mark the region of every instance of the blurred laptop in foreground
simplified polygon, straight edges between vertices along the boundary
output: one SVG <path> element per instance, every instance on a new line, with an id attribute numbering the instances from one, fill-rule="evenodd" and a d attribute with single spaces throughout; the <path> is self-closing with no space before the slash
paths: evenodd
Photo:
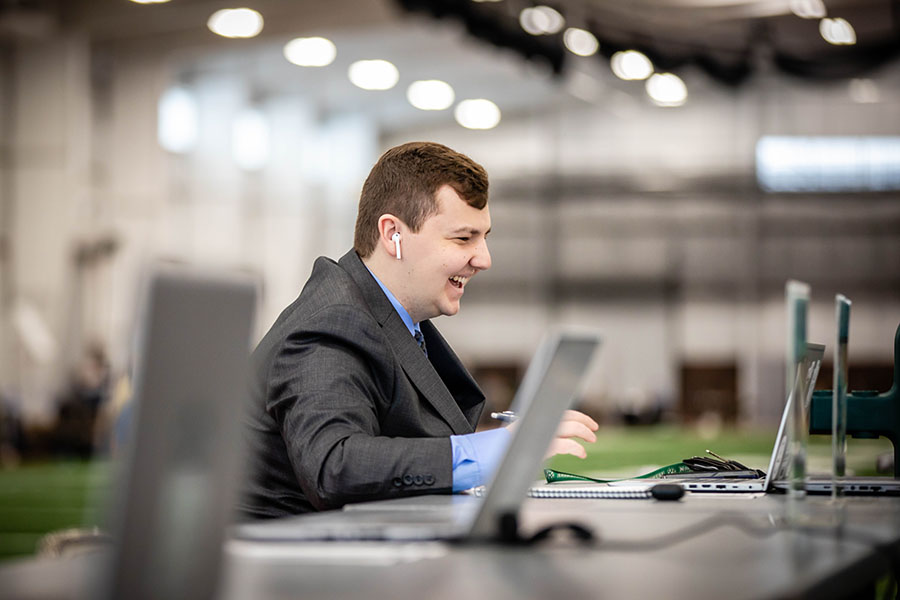
<path id="1" fill-rule="evenodd" d="M 115 546 L 110 569 L 95 597 L 142 599 L 157 598 L 210 598 L 215 596 L 225 528 L 232 518 L 233 501 L 242 471 L 241 416 L 246 397 L 246 385 L 257 289 L 256 281 L 245 275 L 200 273 L 176 268 L 157 268 L 146 278 L 142 299 L 131 430 L 118 479 L 117 498 L 112 510 L 110 528 Z"/>

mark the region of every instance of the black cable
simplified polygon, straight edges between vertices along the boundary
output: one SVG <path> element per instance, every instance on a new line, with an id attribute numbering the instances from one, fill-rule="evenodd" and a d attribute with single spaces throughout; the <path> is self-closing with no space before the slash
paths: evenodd
<path id="1" fill-rule="evenodd" d="M 533 535 L 525 540 L 527 544 L 531 544 L 540 543 L 548 539 L 557 532 L 566 532 L 572 536 L 576 542 L 588 545 L 593 544 L 595 540 L 593 530 L 581 524 L 572 522 L 564 522 L 551 525 L 543 528 Z"/>
<path id="2" fill-rule="evenodd" d="M 570 522 L 555 523 L 541 529 L 531 536 L 522 536 L 519 531 L 518 518 L 515 513 L 505 513 L 500 516 L 499 523 L 499 532 L 497 540 L 500 544 L 523 546 L 533 545 L 547 541 L 555 532 L 564 532 L 569 534 L 578 542 L 584 544 L 594 544 L 594 533 L 590 528 L 578 523 Z"/>

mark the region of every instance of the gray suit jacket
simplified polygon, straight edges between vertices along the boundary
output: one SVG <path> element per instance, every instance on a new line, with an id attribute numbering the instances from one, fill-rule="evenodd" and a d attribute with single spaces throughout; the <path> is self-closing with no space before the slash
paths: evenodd
<path id="1" fill-rule="evenodd" d="M 428 320 L 420 323 L 429 353 L 427 358 L 355 251 L 351 250 L 337 262 L 320 256 L 299 297 L 283 311 L 253 354 L 255 373 L 251 387 L 252 401 L 248 422 L 252 448 L 251 475 L 239 508 L 245 517 L 264 518 L 340 507 L 345 503 L 429 493 L 450 493 L 452 485 L 451 435 L 472 433 L 482 410 L 485 397 L 436 328 Z"/>

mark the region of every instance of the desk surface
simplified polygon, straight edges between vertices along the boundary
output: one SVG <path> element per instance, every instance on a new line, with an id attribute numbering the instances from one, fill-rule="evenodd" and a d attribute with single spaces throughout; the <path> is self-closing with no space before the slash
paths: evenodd
<path id="1" fill-rule="evenodd" d="M 361 542 L 263 543 L 232 541 L 226 545 L 221 597 L 229 599 L 262 598 L 397 598 L 402 599 L 479 597 L 499 599 L 611 597 L 615 598 L 709 598 L 844 597 L 858 590 L 860 585 L 886 572 L 900 545 L 900 498 L 851 498 L 840 511 L 823 498 L 806 498 L 802 517 L 807 527 L 788 527 L 785 497 L 707 497 L 693 494 L 678 502 L 643 500 L 529 500 L 523 508 L 523 528 L 526 532 L 556 521 L 576 520 L 595 529 L 599 541 L 587 548 L 564 540 L 527 548 L 443 543 L 389 543 Z M 25 561 L 0 567 L 0 596 L 20 598 L 78 597 L 90 584 L 103 561 L 98 554 L 66 561 Z M 443 496 L 380 503 L 385 510 L 408 510 L 451 500 Z"/>

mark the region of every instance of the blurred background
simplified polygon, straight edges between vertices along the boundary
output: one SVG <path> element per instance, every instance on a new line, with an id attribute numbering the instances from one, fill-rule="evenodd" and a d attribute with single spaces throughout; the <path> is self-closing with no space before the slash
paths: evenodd
<path id="1" fill-rule="evenodd" d="M 436 323 L 484 387 L 495 410 L 504 408 L 542 334 L 551 323 L 591 325 L 604 331 L 605 343 L 585 393 L 583 408 L 609 426 L 645 426 L 609 430 L 602 468 L 678 461 L 699 440 L 719 439 L 720 448 L 766 455 L 784 403 L 785 281 L 793 277 L 812 284 L 809 340 L 831 345 L 836 292 L 853 299 L 849 347 L 851 389 L 887 390 L 892 382 L 894 333 L 900 321 L 900 2 L 896 0 L 370 0 L 144 0 L 1 0 L 0 7 L 0 466 L 0 529 L 21 536 L 8 554 L 25 553 L 42 530 L 85 522 L 83 502 L 104 478 L 95 464 L 78 462 L 115 451 L 120 411 L 130 395 L 138 285 L 144 264 L 160 260 L 252 271 L 263 283 L 257 340 L 299 292 L 317 255 L 340 257 L 351 245 L 358 193 L 368 170 L 386 148 L 412 139 L 442 142 L 482 163 L 491 175 L 492 268 L 468 285 L 460 315 Z M 22 505 L 69 497 L 49 521 L 29 526 Z M 608 462 L 630 443 L 643 449 L 633 461 Z M 817 387 L 831 388 L 830 345 Z"/>

